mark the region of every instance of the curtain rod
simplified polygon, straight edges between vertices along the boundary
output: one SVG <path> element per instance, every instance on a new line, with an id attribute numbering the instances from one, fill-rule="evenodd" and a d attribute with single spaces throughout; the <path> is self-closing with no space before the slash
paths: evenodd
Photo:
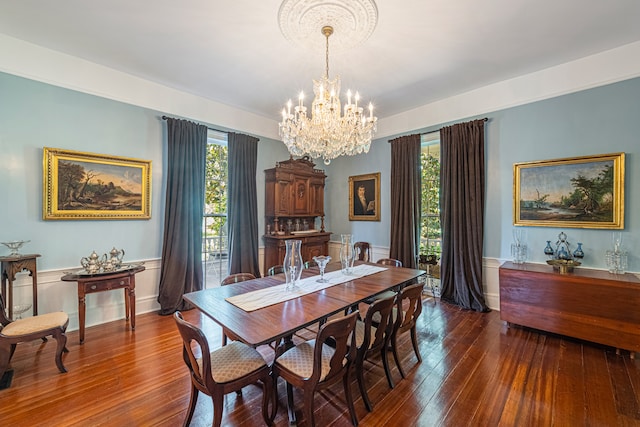
<path id="1" fill-rule="evenodd" d="M 208 125 L 207 128 L 209 130 L 210 130 L 227 134 L 231 133 L 228 131 L 226 131 L 209 127 Z M 166 120 L 170 118 L 170 117 L 163 115 L 161 118 L 164 120 Z"/>
<path id="2" fill-rule="evenodd" d="M 447 126 L 444 126 L 440 128 L 432 131 L 421 133 L 418 135 L 424 135 L 440 131 L 442 129 Z M 484 120 L 482 121 L 486 122 L 490 119 L 486 117 L 482 119 L 479 120 Z"/>

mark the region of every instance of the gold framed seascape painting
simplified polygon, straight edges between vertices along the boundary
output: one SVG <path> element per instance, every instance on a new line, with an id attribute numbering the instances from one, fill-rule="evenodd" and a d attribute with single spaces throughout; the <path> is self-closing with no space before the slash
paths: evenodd
<path id="1" fill-rule="evenodd" d="M 380 172 L 371 174 L 352 176 L 349 177 L 349 221 L 380 221 Z"/>
<path id="2" fill-rule="evenodd" d="M 608 154 L 519 163 L 514 164 L 514 194 L 513 198 L 514 226 L 537 226 L 604 229 L 624 229 L 624 176 L 625 154 L 621 153 Z"/>
<path id="3" fill-rule="evenodd" d="M 43 154 L 43 220 L 89 220 L 150 219 L 151 187 L 151 161 L 122 157 L 44 147 Z"/>

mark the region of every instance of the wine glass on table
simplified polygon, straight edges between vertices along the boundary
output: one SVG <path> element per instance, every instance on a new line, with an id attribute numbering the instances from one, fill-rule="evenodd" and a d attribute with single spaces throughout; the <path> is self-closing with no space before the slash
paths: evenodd
<path id="1" fill-rule="evenodd" d="M 313 259 L 317 264 L 319 268 L 320 272 L 320 278 L 316 280 L 317 282 L 322 283 L 328 283 L 328 280 L 324 278 L 324 272 L 327 264 L 331 261 L 331 257 L 329 256 L 314 256 Z"/>

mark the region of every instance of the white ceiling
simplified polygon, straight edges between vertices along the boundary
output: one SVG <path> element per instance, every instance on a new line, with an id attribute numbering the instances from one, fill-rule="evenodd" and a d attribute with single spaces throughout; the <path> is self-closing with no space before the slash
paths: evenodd
<path id="1" fill-rule="evenodd" d="M 111 0 L 102 2 L 82 0 L 0 0 L 0 32 L 8 36 L 87 60 L 189 93 L 277 120 L 284 103 L 302 90 L 309 94 L 312 87 L 311 80 L 324 74 L 324 50 L 308 51 L 286 40 L 280 31 L 277 18 L 281 0 Z M 640 40 L 640 0 L 377 0 L 378 22 L 370 38 L 352 51 L 330 53 L 330 76 L 341 75 L 343 89 L 358 90 L 365 102 L 373 101 L 378 118 L 388 117 L 426 104 L 500 81 L 578 59 Z M 318 38 L 323 42 L 319 27 Z"/>

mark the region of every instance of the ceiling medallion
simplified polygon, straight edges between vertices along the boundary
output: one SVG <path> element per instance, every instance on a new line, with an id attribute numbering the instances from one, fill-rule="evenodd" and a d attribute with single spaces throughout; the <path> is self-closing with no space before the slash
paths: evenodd
<path id="1" fill-rule="evenodd" d="M 321 0 L 284 0 L 280 7 L 278 14 L 278 22 L 282 33 L 286 39 L 306 49 L 317 51 L 324 47 L 324 41 L 317 36 L 318 29 L 327 26 L 333 27 L 335 34 L 332 38 L 332 51 L 338 53 L 354 48 L 368 39 L 375 28 L 378 18 L 377 6 L 373 0 L 333 0 L 329 2 Z"/>

